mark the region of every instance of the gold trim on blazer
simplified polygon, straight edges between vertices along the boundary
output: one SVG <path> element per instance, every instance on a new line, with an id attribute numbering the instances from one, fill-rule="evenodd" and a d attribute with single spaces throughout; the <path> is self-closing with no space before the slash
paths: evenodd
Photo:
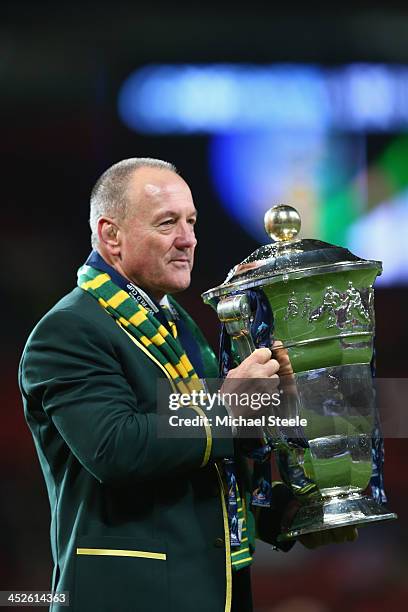
<path id="1" fill-rule="evenodd" d="M 161 560 L 166 560 L 166 553 L 156 553 L 143 551 L 133 550 L 110 549 L 94 548 L 76 548 L 76 555 L 107 556 L 132 557 L 152 559 Z"/>
<path id="2" fill-rule="evenodd" d="M 227 510 L 224 495 L 224 487 L 222 477 L 217 464 L 215 464 L 220 487 L 221 494 L 222 508 L 224 528 L 225 550 L 226 574 L 226 593 L 225 612 L 230 612 L 232 603 L 232 575 L 231 558 L 230 535 Z"/>
<path id="3" fill-rule="evenodd" d="M 207 438 L 207 442 L 206 449 L 204 456 L 203 461 L 200 467 L 204 467 L 208 463 L 210 456 L 212 448 L 212 439 L 211 428 L 208 422 L 208 418 L 204 411 L 198 406 L 193 405 L 189 406 L 200 416 L 202 417 L 202 421 L 204 425 L 206 433 Z"/>

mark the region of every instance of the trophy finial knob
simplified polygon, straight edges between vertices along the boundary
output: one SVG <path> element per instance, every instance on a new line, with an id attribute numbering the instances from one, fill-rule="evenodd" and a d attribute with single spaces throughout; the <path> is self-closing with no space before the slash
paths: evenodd
<path id="1" fill-rule="evenodd" d="M 271 208 L 265 213 L 264 220 L 265 230 L 272 239 L 279 242 L 289 242 L 296 238 L 301 226 L 301 220 L 298 211 L 293 207 L 286 205 L 278 205 Z"/>

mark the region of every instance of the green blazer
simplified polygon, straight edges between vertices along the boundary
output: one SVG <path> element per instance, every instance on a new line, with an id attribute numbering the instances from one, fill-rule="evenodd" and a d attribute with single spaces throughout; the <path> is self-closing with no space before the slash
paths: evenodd
<path id="1" fill-rule="evenodd" d="M 189 427 L 184 437 L 165 439 L 157 436 L 156 385 L 158 377 L 166 378 L 166 372 L 145 349 L 110 317 L 92 296 L 76 288 L 53 307 L 37 325 L 28 339 L 21 361 L 19 377 L 26 419 L 32 433 L 47 487 L 51 509 L 51 545 L 54 564 L 52 591 L 70 591 L 70 608 L 51 605 L 53 612 L 70 609 L 80 612 L 148 612 L 159 610 L 174 612 L 229 612 L 231 604 L 231 570 L 228 525 L 222 477 L 215 463 L 218 459 L 235 456 L 233 439 L 212 437 L 210 428 L 198 426 L 194 440 Z M 263 514 L 261 537 L 275 543 L 283 508 L 289 499 L 282 489 L 278 496 L 279 502 L 274 509 Z M 182 408 L 177 414 L 191 417 L 191 408 Z M 241 472 L 242 488 L 248 488 L 247 474 Z M 224 407 L 218 407 L 219 414 L 225 414 Z"/>

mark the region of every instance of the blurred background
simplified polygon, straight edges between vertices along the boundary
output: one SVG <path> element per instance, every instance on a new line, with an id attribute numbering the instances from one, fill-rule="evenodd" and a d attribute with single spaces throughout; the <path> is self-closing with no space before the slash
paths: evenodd
<path id="1" fill-rule="evenodd" d="M 88 201 L 93 183 L 108 166 L 125 157 L 150 156 L 174 162 L 191 186 L 199 213 L 197 261 L 191 287 L 180 299 L 197 320 L 216 349 L 219 331 L 215 314 L 201 302 L 199 293 L 222 282 L 230 268 L 268 240 L 261 225 L 265 210 L 278 202 L 296 206 L 302 215 L 302 238 L 316 238 L 346 246 L 358 255 L 383 260 L 385 270 L 376 287 L 377 365 L 379 377 L 407 377 L 408 370 L 408 46 L 406 40 L 408 9 L 396 3 L 353 3 L 353 9 L 335 1 L 329 8 L 292 3 L 267 8 L 260 3 L 221 5 L 186 3 L 85 2 L 81 5 L 61 0 L 57 3 L 19 2 L 3 6 L 0 36 L 2 211 L 2 320 L 1 381 L 3 414 L 0 433 L 0 589 L 49 589 L 51 572 L 48 501 L 32 440 L 25 424 L 16 379 L 18 361 L 27 336 L 42 314 L 75 285 L 77 269 L 89 254 Z M 398 522 L 362 529 L 357 543 L 309 551 L 298 545 L 287 555 L 260 544 L 253 571 L 256 612 L 323 612 L 403 609 L 408 593 L 406 539 L 408 528 L 406 440 L 386 440 L 386 481 L 390 508 L 399 514 Z"/>

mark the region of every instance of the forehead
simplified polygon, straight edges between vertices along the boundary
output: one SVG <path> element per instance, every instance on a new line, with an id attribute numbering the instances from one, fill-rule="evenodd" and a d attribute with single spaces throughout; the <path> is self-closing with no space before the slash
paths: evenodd
<path id="1" fill-rule="evenodd" d="M 155 214 L 162 208 L 189 209 L 194 211 L 194 205 L 190 189 L 186 182 L 178 175 L 170 170 L 164 169 L 144 167 L 135 171 L 129 182 L 128 191 L 128 196 L 130 201 L 133 205 L 133 210 L 145 215 Z"/>

